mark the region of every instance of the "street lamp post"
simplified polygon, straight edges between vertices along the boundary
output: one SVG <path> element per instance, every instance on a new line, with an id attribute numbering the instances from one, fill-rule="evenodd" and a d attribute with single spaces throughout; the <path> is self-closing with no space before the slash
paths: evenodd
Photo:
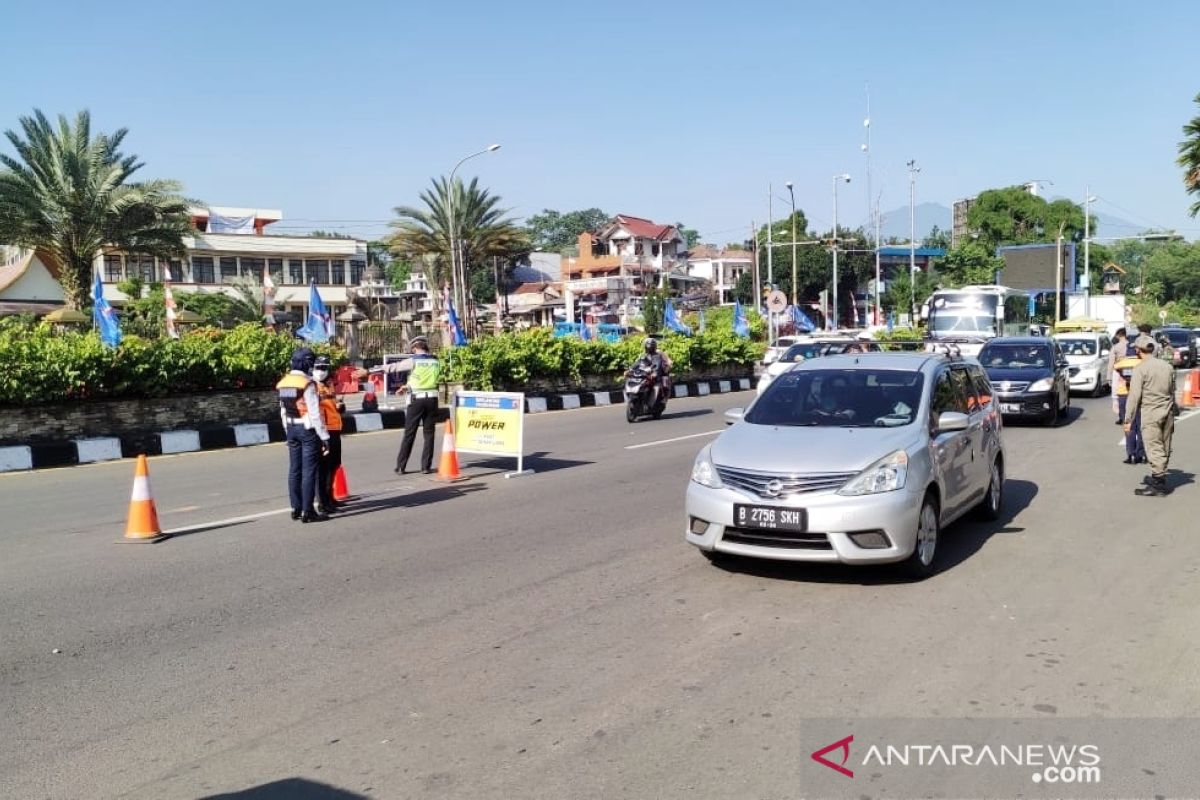
<path id="1" fill-rule="evenodd" d="M 849 183 L 852 177 L 847 173 L 843 173 L 833 176 L 833 197 L 834 201 L 833 218 L 833 274 L 832 297 L 832 314 L 833 330 L 837 330 L 838 326 L 838 246 L 839 242 L 838 225 L 838 183 L 842 181 Z"/>
<path id="2" fill-rule="evenodd" d="M 1091 289 L 1090 258 L 1090 204 L 1098 199 L 1090 194 L 1090 187 L 1085 186 L 1085 232 L 1084 237 L 1085 275 L 1084 316 L 1090 318 L 1091 314 L 1090 303 Z"/>
<path id="3" fill-rule="evenodd" d="M 459 160 L 451 171 L 447 187 L 447 214 L 449 226 L 451 265 L 452 290 L 453 300 L 458 306 L 460 313 L 464 313 L 466 289 L 464 285 L 465 281 L 465 273 L 460 281 L 459 270 L 461 249 L 456 224 L 454 204 L 455 196 L 455 186 L 454 181 L 457 170 L 468 160 L 500 149 L 501 144 L 492 144 L 482 150 L 466 156 Z"/>
<path id="4" fill-rule="evenodd" d="M 798 284 L 797 252 L 796 213 L 793 182 L 787 180 L 786 187 L 788 188 L 791 201 L 791 227 L 792 261 L 792 305 L 797 307 L 798 303 L 797 282 Z"/>
<path id="5" fill-rule="evenodd" d="M 916 174 L 920 172 L 920 168 L 916 166 L 915 160 L 910 160 L 907 164 L 910 177 L 910 323 L 915 330 L 916 309 L 915 304 L 915 277 L 916 273 L 915 254 L 915 184 Z"/>

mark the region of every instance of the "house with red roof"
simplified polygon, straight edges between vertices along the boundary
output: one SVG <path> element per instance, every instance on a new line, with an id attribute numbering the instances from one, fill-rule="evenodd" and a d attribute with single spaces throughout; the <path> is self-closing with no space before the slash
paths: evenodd
<path id="1" fill-rule="evenodd" d="M 631 278 L 634 290 L 650 288 L 663 282 L 663 275 L 686 268 L 686 241 L 677 227 L 626 214 L 619 214 L 595 232 L 581 233 L 578 240 L 579 256 L 565 258 L 562 263 L 562 280 L 584 280 L 596 278 L 621 277 Z"/>

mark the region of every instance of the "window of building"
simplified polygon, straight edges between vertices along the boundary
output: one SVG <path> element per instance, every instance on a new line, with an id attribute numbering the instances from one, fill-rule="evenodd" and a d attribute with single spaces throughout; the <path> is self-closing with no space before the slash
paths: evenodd
<path id="1" fill-rule="evenodd" d="M 124 279 L 122 264 L 122 259 L 120 255 L 108 255 L 104 257 L 105 281 L 112 283 L 119 282 Z"/>
<path id="2" fill-rule="evenodd" d="M 256 257 L 240 257 L 240 270 L 242 275 L 260 284 L 266 262 L 265 259 Z"/>
<path id="3" fill-rule="evenodd" d="M 175 282 L 181 282 L 184 280 L 182 263 L 179 259 L 170 259 L 163 262 L 164 276 L 164 280 Z"/>
<path id="4" fill-rule="evenodd" d="M 330 283 L 330 272 L 328 260 L 310 260 L 307 262 L 308 270 L 308 275 L 310 282 L 315 281 L 319 285 L 326 285 Z"/>
<path id="5" fill-rule="evenodd" d="M 211 284 L 215 283 L 214 266 L 214 259 L 211 257 L 195 257 L 191 258 L 193 281 L 198 284 Z"/>
<path id="6" fill-rule="evenodd" d="M 350 263 L 350 285 L 357 285 L 361 284 L 362 279 L 366 266 L 366 262 L 359 260 L 352 260 Z"/>
<path id="7" fill-rule="evenodd" d="M 126 255 L 127 272 L 126 273 L 128 278 L 137 278 L 147 284 L 157 282 L 155 261 L 154 257 L 141 255 Z"/>
<path id="8" fill-rule="evenodd" d="M 335 285 L 345 285 L 345 260 L 333 260 L 331 263 L 331 283 Z"/>
<path id="9" fill-rule="evenodd" d="M 230 283 L 238 277 L 237 258 L 233 257 L 220 257 L 220 283 Z"/>
<path id="10" fill-rule="evenodd" d="M 273 282 L 277 285 L 284 282 L 284 263 L 283 259 L 267 259 L 269 273 Z"/>
<path id="11" fill-rule="evenodd" d="M 294 285 L 300 285 L 304 284 L 304 271 L 302 259 L 293 258 L 288 261 L 287 283 Z"/>

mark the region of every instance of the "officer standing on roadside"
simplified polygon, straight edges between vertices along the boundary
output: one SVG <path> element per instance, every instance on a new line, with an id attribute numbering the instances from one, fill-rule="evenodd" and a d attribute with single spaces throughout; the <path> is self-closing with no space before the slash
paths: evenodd
<path id="1" fill-rule="evenodd" d="M 1124 425 L 1126 454 L 1124 464 L 1137 464 L 1146 462 L 1146 452 L 1141 431 L 1141 418 L 1137 410 L 1128 407 L 1128 399 L 1134 370 L 1139 366 L 1142 360 L 1134 347 L 1130 346 L 1126 355 L 1115 362 L 1114 369 L 1116 383 L 1115 389 L 1118 406 L 1118 423 Z"/>
<path id="2" fill-rule="evenodd" d="M 411 357 L 403 360 L 372 369 L 371 372 L 408 372 L 408 381 L 399 391 L 410 395 L 405 420 L 405 429 L 394 472 L 401 474 L 407 473 L 407 465 L 416 437 L 418 426 L 423 428 L 423 445 L 421 455 L 422 472 L 430 475 L 433 471 L 434 442 L 438 408 L 438 389 L 441 373 L 440 363 L 436 357 L 430 354 L 427 340 L 423 337 L 417 337 L 410 342 Z M 367 370 L 358 370 L 355 374 L 360 377 L 367 375 Z"/>
<path id="3" fill-rule="evenodd" d="M 326 356 L 319 356 L 316 360 L 313 371 L 313 376 L 318 386 L 320 402 L 321 417 L 329 433 L 328 446 L 321 460 L 317 494 L 321 511 L 328 514 L 340 509 L 341 503 L 335 500 L 333 492 L 334 479 L 337 471 L 341 466 L 341 434 L 343 427 L 342 414 L 345 410 L 345 405 L 337 396 L 333 381 L 330 359 Z"/>
<path id="4" fill-rule="evenodd" d="M 1151 474 L 1146 486 L 1135 489 L 1135 494 L 1146 496 L 1165 496 L 1168 492 L 1166 477 L 1170 455 L 1174 422 L 1175 371 L 1171 365 L 1152 356 L 1155 345 L 1149 336 L 1140 336 L 1134 344 L 1143 359 L 1133 371 L 1126 410 L 1127 414 L 1125 428 L 1128 433 L 1132 424 L 1131 417 L 1140 413 L 1143 439 L 1151 469 Z"/>
<path id="5" fill-rule="evenodd" d="M 316 359 L 315 354 L 307 346 L 295 350 L 291 359 L 291 369 L 277 384 L 282 419 L 285 430 L 289 456 L 288 488 L 293 520 L 300 520 L 305 523 L 327 520 L 327 516 L 314 509 L 321 456 L 328 452 L 328 432 L 321 417 L 318 388 L 311 375 Z"/>

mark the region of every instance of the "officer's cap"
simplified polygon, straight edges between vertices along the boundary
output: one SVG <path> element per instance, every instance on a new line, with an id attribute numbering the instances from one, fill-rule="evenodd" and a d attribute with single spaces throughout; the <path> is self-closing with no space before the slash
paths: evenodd
<path id="1" fill-rule="evenodd" d="M 307 372 L 311 370 L 315 359 L 315 354 L 309 347 L 300 347 L 293 352 L 291 359 L 291 369 Z"/>
<path id="2" fill-rule="evenodd" d="M 429 346 L 426 336 L 419 336 L 410 340 L 409 344 L 409 348 L 421 347 L 428 350 Z"/>
<path id="3" fill-rule="evenodd" d="M 1155 348 L 1155 343 L 1152 337 L 1145 334 L 1143 334 L 1138 336 L 1135 342 L 1135 349 L 1145 352 L 1153 352 Z"/>

